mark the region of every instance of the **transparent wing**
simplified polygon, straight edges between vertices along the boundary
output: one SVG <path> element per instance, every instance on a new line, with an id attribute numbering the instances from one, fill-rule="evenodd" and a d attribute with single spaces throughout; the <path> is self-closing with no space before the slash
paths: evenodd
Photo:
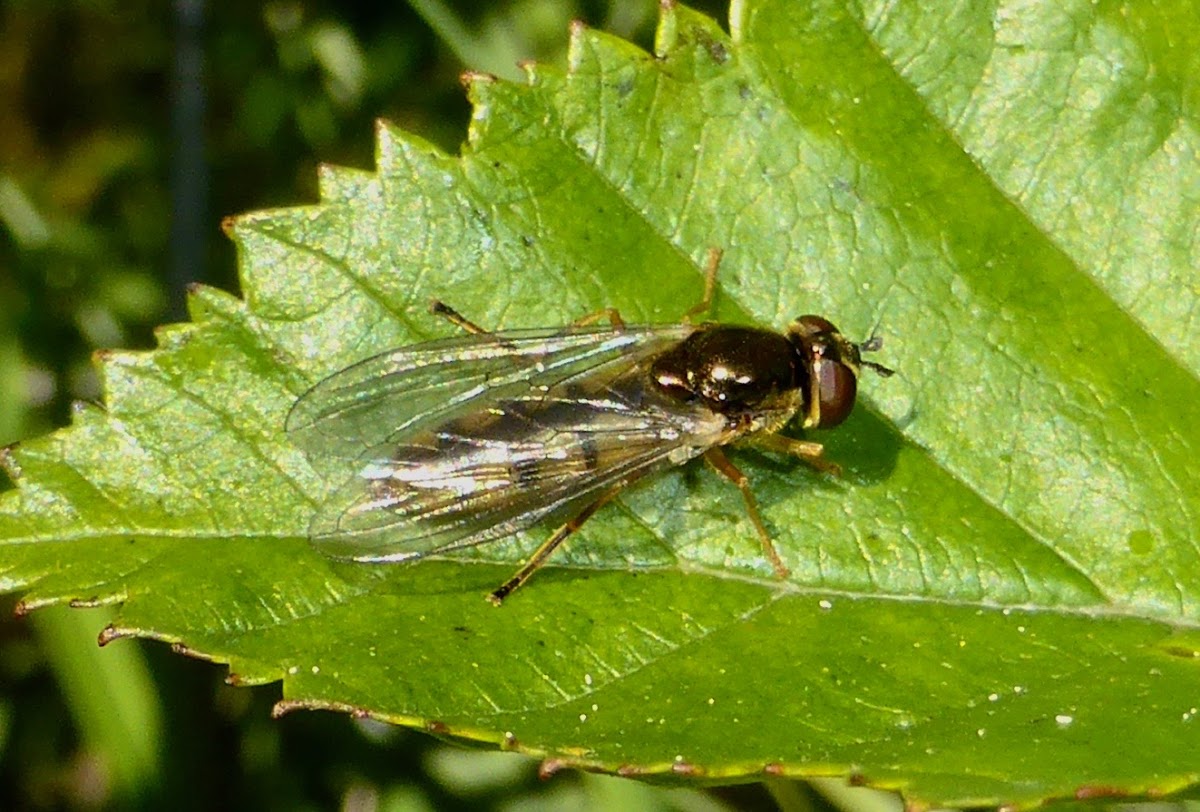
<path id="1" fill-rule="evenodd" d="M 323 506 L 310 527 L 313 540 L 328 555 L 362 561 L 394 561 L 454 550 L 507 536 L 545 520 L 566 517 L 609 490 L 622 487 L 648 473 L 686 461 L 726 437 L 727 421 L 704 407 L 665 398 L 647 385 L 647 360 L 682 338 L 691 327 L 600 332 L 600 337 L 635 336 L 634 342 L 581 356 L 583 347 L 555 348 L 516 380 L 508 367 L 494 361 L 474 364 L 474 373 L 491 372 L 484 390 L 431 416 L 426 413 L 409 416 L 407 427 L 360 457 L 353 477 Z M 543 345 L 558 338 L 542 334 Z M 512 333 L 492 338 L 509 342 Z"/>
<path id="2" fill-rule="evenodd" d="M 466 335 L 422 343 L 376 355 L 327 377 L 302 395 L 292 407 L 285 425 L 291 441 L 313 458 L 357 459 L 366 452 L 388 442 L 400 443 L 406 435 L 443 421 L 461 411 L 487 407 L 486 403 L 525 392 L 532 386 L 548 385 L 624 355 L 636 360 L 684 338 L 693 328 L 681 325 L 630 328 L 619 331 L 608 328 L 549 328 Z"/>

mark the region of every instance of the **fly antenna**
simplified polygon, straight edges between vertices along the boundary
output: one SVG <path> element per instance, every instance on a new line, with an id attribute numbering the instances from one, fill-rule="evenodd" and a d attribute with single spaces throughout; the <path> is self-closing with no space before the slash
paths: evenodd
<path id="1" fill-rule="evenodd" d="M 895 374 L 895 370 L 878 363 L 870 361 L 861 361 L 861 366 L 869 368 L 882 377 L 889 377 Z"/>
<path id="2" fill-rule="evenodd" d="M 882 314 L 877 320 L 868 338 L 858 345 L 858 349 L 862 352 L 875 352 L 881 350 L 884 344 L 883 337 L 878 333 L 883 319 Z M 895 373 L 894 369 L 885 366 L 876 362 L 863 360 L 860 365 L 871 369 L 882 377 L 889 377 Z"/>

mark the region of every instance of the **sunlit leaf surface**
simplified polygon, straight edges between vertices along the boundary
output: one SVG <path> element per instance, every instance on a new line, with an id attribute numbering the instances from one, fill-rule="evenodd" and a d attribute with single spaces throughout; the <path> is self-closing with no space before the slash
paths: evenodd
<path id="1" fill-rule="evenodd" d="M 71 428 L 6 454 L 20 486 L 0 499 L 0 588 L 23 593 L 25 608 L 67 601 L 124 604 L 111 636 L 156 637 L 228 665 L 242 684 L 284 680 L 285 707 L 335 707 L 600 769 L 741 779 L 763 774 L 853 774 L 927 804 L 1017 803 L 1103 792 L 1171 791 L 1195 781 L 1200 740 L 1196 621 L 1200 618 L 1200 337 L 1196 97 L 1200 28 L 1191 3 L 958 6 L 766 2 L 734 4 L 730 33 L 681 7 L 665 13 L 655 55 L 595 31 L 576 29 L 568 68 L 530 67 L 527 85 L 473 79 L 474 118 L 462 158 L 447 156 L 393 127 L 380 127 L 376 172 L 324 169 L 320 205 L 236 217 L 245 300 L 203 289 L 192 297 L 193 324 L 162 330 L 156 352 L 104 356 L 105 406 L 80 409 Z M 478 549 L 478 556 L 395 567 L 335 564 L 307 545 L 307 520 L 340 482 L 286 442 L 283 421 L 295 398 L 320 377 L 387 348 L 451 333 L 426 310 L 435 295 L 487 326 L 547 326 L 611 305 L 632 321 L 671 321 L 699 297 L 704 252 L 723 247 L 719 317 L 779 327 L 800 313 L 823 313 L 854 338 L 879 332 L 894 379 L 863 378 L 863 407 L 824 441 L 846 473 L 840 481 L 756 452 L 738 452 L 792 576 L 780 583 L 764 560 L 736 490 L 698 466 L 661 477 L 604 509 L 532 583 L 497 611 L 482 599 L 549 530 Z"/>

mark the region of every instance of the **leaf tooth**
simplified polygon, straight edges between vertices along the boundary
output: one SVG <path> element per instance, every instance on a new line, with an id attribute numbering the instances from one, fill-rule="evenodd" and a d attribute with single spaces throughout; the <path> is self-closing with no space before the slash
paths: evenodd
<path id="1" fill-rule="evenodd" d="M 22 617 L 43 608 L 62 605 L 68 603 L 69 599 L 67 595 L 49 593 L 41 594 L 34 592 L 29 592 L 14 606 L 14 616 Z"/>
<path id="2" fill-rule="evenodd" d="M 470 70 L 466 70 L 460 74 L 460 82 L 468 91 L 474 86 L 478 84 L 490 84 L 499 81 L 499 78 L 493 74 L 484 71 Z M 528 62 L 523 60 L 522 64 Z"/>
<path id="3" fill-rule="evenodd" d="M 380 121 L 377 131 L 376 150 L 376 174 L 384 184 L 406 182 L 411 186 L 413 177 L 434 178 L 458 171 L 458 158 L 447 154 L 430 142 L 384 121 Z"/>
<path id="4" fill-rule="evenodd" d="M 604 61 L 601 57 L 607 57 L 608 61 L 619 61 L 642 66 L 653 63 L 655 58 L 637 45 L 611 33 L 589 28 L 581 23 L 572 25 L 567 54 L 568 76 L 579 73 L 592 73 L 599 64 Z"/>
<path id="5" fill-rule="evenodd" d="M 0 447 L 0 471 L 2 471 L 15 483 L 21 479 L 22 475 L 22 469 L 16 457 L 16 453 L 19 447 L 19 443 L 13 443 L 7 446 Z"/>
<path id="6" fill-rule="evenodd" d="M 578 69 L 584 55 L 588 41 L 588 28 L 582 20 L 575 20 L 570 24 L 567 57 L 568 73 L 575 73 Z"/>
<path id="7" fill-rule="evenodd" d="M 658 25 L 656 29 L 654 46 L 655 54 L 658 58 L 663 58 L 678 45 L 678 16 L 676 12 L 676 4 L 670 0 L 660 0 Z"/>
<path id="8" fill-rule="evenodd" d="M 378 180 L 374 172 L 335 165 L 323 162 L 318 168 L 318 192 L 322 205 L 352 205 L 359 201 L 373 202 L 380 197 Z M 381 127 L 386 126 L 384 122 L 378 121 L 376 127 L 377 134 Z"/>

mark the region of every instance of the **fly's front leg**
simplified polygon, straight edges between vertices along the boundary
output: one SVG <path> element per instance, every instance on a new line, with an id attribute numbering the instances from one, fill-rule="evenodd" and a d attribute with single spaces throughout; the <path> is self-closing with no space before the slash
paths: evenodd
<path id="1" fill-rule="evenodd" d="M 789 575 L 789 571 L 776 550 L 759 513 L 756 500 L 750 487 L 748 478 L 727 457 L 719 447 L 712 447 L 704 453 L 705 460 L 719 473 L 739 488 L 744 500 L 747 511 L 761 540 L 764 553 L 774 569 L 777 577 L 784 579 Z"/>
<path id="2" fill-rule="evenodd" d="M 800 440 L 773 433 L 763 433 L 746 438 L 745 442 L 766 450 L 797 457 L 818 471 L 837 477 L 841 476 L 841 466 L 824 458 L 822 444 L 810 441 Z"/>
<path id="3" fill-rule="evenodd" d="M 620 492 L 621 488 L 614 488 L 581 510 L 580 513 L 557 529 L 530 557 L 518 572 L 487 596 L 488 600 L 498 608 L 505 598 L 525 583 L 540 568 L 559 545 L 575 532 L 602 506 L 613 499 Z"/>

